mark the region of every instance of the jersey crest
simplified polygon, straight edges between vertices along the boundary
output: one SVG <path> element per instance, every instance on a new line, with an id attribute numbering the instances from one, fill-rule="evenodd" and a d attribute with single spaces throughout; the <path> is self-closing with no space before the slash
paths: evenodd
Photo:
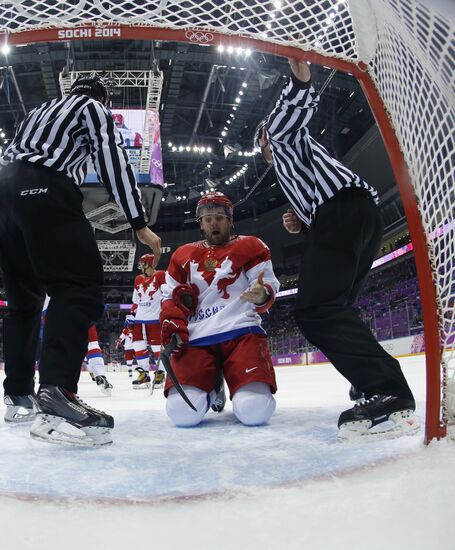
<path id="1" fill-rule="evenodd" d="M 233 263 L 229 257 L 226 257 L 221 263 L 220 267 L 216 267 L 218 261 L 212 258 L 204 259 L 202 267 L 197 261 L 190 261 L 190 280 L 199 287 L 202 293 L 210 287 L 217 287 L 217 292 L 221 294 L 221 298 L 225 299 L 229 299 L 230 295 L 226 289 L 237 280 L 241 273 L 241 268 L 234 270 Z M 206 268 L 209 261 L 209 265 L 210 269 Z"/>

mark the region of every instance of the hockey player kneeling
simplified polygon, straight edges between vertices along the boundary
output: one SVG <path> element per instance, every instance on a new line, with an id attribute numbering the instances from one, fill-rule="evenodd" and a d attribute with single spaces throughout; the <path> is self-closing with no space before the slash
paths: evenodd
<path id="1" fill-rule="evenodd" d="M 166 409 L 168 416 L 177 427 L 197 426 L 212 405 L 216 403 L 219 380 L 223 385 L 223 375 L 229 389 L 234 414 L 243 425 L 254 426 L 266 424 L 275 411 L 276 403 L 273 395 L 276 391 L 276 381 L 265 332 L 261 327 L 260 313 L 267 311 L 273 303 L 279 284 L 274 274 L 268 247 L 255 236 L 232 236 L 233 207 L 231 202 L 223 193 L 214 192 L 204 196 L 198 203 L 196 213 L 204 239 L 178 248 L 171 257 L 165 283 L 162 287 L 163 299 L 160 317 L 162 342 L 165 348 L 176 334 L 181 345 L 171 356 L 171 366 L 179 383 L 196 410 L 189 407 L 168 377 L 165 385 Z M 223 409 L 217 405 L 214 410 Z"/>

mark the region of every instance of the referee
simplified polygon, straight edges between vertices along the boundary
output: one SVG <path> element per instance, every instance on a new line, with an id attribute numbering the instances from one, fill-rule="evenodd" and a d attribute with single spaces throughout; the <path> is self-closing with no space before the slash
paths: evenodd
<path id="1" fill-rule="evenodd" d="M 417 425 L 413 417 L 415 406 L 414 399 L 397 360 L 387 354 L 361 320 L 352 306 L 378 252 L 383 233 L 383 224 L 377 204 L 377 192 L 364 181 L 328 154 L 326 150 L 309 135 L 307 125 L 317 108 L 318 96 L 311 84 L 311 74 L 308 64 L 289 59 L 292 72 L 290 81 L 284 88 L 272 113 L 256 128 L 255 145 L 260 147 L 266 161 L 274 165 L 279 184 L 292 206 L 283 216 L 283 225 L 289 233 L 305 233 L 301 251 L 301 262 L 295 310 L 296 323 L 307 339 L 324 353 L 340 373 L 358 390 L 365 394 L 366 401 L 342 413 L 338 422 L 341 438 L 357 435 L 371 435 L 369 428 L 388 420 L 394 421 L 392 430 L 399 433 L 416 429 Z"/>
<path id="2" fill-rule="evenodd" d="M 101 317 L 104 308 L 102 294 L 103 268 L 93 231 L 83 212 L 80 187 L 86 175 L 88 161 L 91 156 L 98 176 L 123 211 L 138 239 L 152 249 L 157 263 L 160 255 L 160 238 L 146 226 L 140 194 L 119 133 L 107 108 L 109 99 L 106 83 L 95 73 L 77 78 L 71 88 L 69 96 L 47 102 L 30 112 L 18 128 L 14 138 L 1 159 L 0 202 L 0 261 L 8 303 L 8 313 L 4 321 L 5 382 L 6 421 L 15 422 L 35 419 L 30 434 L 37 439 L 74 444 L 97 446 L 111 442 L 112 417 L 79 401 L 76 394 L 81 365 L 87 349 L 87 328 Z M 34 389 L 35 362 L 41 312 L 46 292 L 51 298 L 47 314 L 40 365 L 40 387 L 35 400 Z M 39 412 L 34 419 L 33 406 L 37 402 Z"/>

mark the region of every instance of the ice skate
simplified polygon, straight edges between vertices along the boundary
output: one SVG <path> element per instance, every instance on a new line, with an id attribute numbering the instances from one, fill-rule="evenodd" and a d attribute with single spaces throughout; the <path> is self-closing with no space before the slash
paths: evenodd
<path id="1" fill-rule="evenodd" d="M 150 388 L 151 379 L 150 378 L 149 374 L 145 372 L 142 368 L 139 367 L 135 370 L 137 370 L 139 374 L 137 379 L 132 381 L 133 390 L 134 389 L 146 389 Z"/>
<path id="2" fill-rule="evenodd" d="M 108 396 L 111 396 L 113 387 L 111 383 L 107 380 L 106 376 L 102 375 L 97 375 L 99 376 L 96 376 L 95 380 L 102 393 Z"/>
<path id="3" fill-rule="evenodd" d="M 216 395 L 215 399 L 211 405 L 211 409 L 215 412 L 219 413 L 223 411 L 226 403 L 226 396 L 224 387 L 223 383 L 220 390 Z"/>
<path id="4" fill-rule="evenodd" d="M 30 422 L 34 420 L 36 416 L 36 403 L 34 395 L 5 395 L 4 402 L 6 406 L 6 410 L 4 418 L 5 422 L 11 424 L 16 424 Z"/>
<path id="5" fill-rule="evenodd" d="M 362 438 L 369 439 L 386 439 L 398 437 L 405 435 L 411 435 L 418 431 L 420 424 L 414 414 L 415 404 L 413 400 L 391 396 L 375 395 L 369 399 L 357 404 L 352 408 L 345 411 L 340 415 L 338 422 L 339 431 L 337 438 L 341 441 L 348 441 Z"/>
<path id="6" fill-rule="evenodd" d="M 35 420 L 31 427 L 30 434 L 32 438 L 41 441 L 68 445 L 92 447 L 107 445 L 112 443 L 111 430 L 114 426 L 114 420 L 111 416 L 88 405 L 81 400 L 73 393 L 63 388 L 45 384 L 40 387 L 37 396 L 37 403 L 38 409 Z"/>
<path id="7" fill-rule="evenodd" d="M 150 390 L 150 394 L 152 395 L 155 388 L 156 389 L 163 388 L 165 383 L 165 371 L 161 370 L 157 370 L 154 374 L 154 379 Z"/>
<path id="8" fill-rule="evenodd" d="M 355 401 L 357 403 L 361 403 L 365 401 L 365 395 L 362 391 L 358 390 L 355 386 L 351 385 L 349 392 L 349 397 L 351 401 Z"/>

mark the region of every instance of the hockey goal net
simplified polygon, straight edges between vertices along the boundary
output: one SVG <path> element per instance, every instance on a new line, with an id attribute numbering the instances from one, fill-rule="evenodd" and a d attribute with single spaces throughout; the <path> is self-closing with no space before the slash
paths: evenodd
<path id="1" fill-rule="evenodd" d="M 153 2 L 145 0 L 9 0 L 0 4 L 0 39 L 13 45 L 42 41 L 59 41 L 112 38 L 186 41 L 206 46 L 244 47 L 285 56 L 308 60 L 350 73 L 361 83 L 387 147 L 406 214 L 414 247 L 423 310 L 427 372 L 426 440 L 444 436 L 455 405 L 446 391 L 455 385 L 453 374 L 455 268 L 454 173 L 454 23 L 449 0 L 270 0 L 161 0 Z"/>

